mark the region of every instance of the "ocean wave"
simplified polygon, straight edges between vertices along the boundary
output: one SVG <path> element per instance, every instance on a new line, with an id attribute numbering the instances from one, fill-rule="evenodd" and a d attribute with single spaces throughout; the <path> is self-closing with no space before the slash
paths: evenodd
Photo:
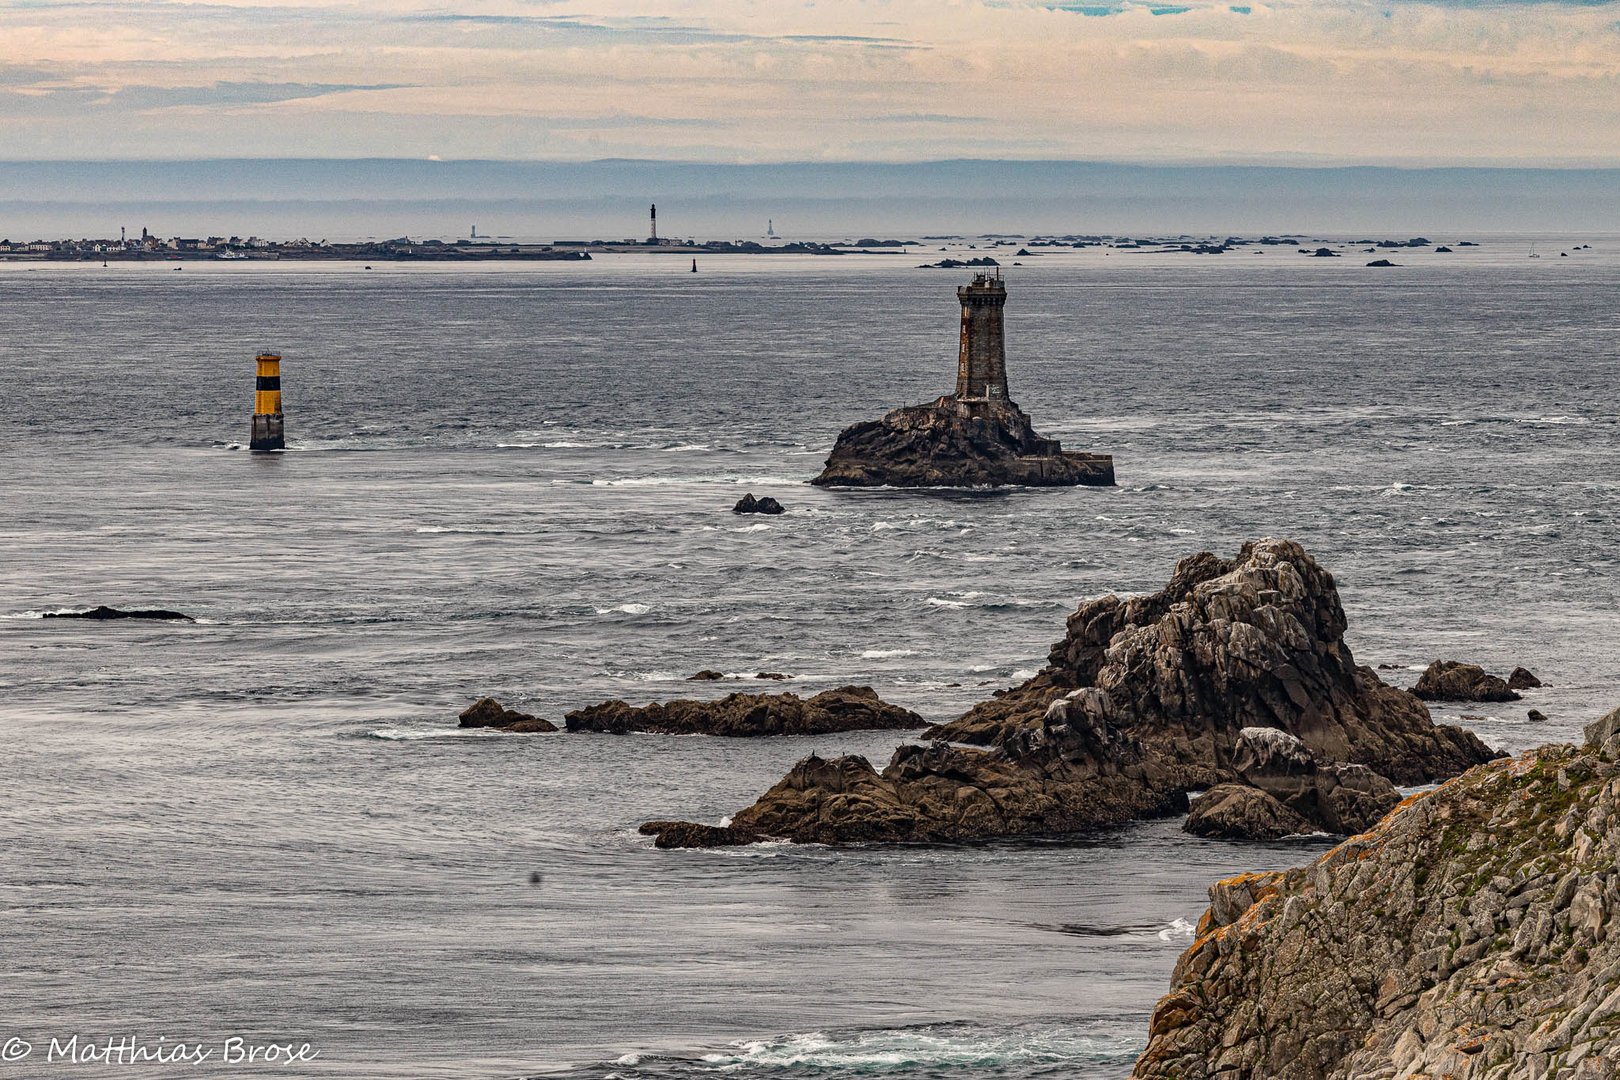
<path id="1" fill-rule="evenodd" d="M 786 1068 L 828 1070 L 833 1076 L 866 1075 L 879 1070 L 926 1067 L 994 1068 L 1014 1065 L 1059 1064 L 1089 1065 L 1127 1063 L 1140 1049 L 1135 1038 L 1082 1032 L 1070 1027 L 1032 1026 L 1009 1029 L 953 1024 L 936 1025 L 839 1033 L 812 1032 L 734 1043 L 730 1053 L 703 1055 L 702 1062 L 726 1072 L 773 1071 Z"/>
<path id="2" fill-rule="evenodd" d="M 908 649 L 867 649 L 859 655 L 864 659 L 885 659 L 907 657 L 916 655 L 916 650 Z"/>
<path id="3" fill-rule="evenodd" d="M 774 527 L 765 523 L 755 523 L 757 524 L 728 529 L 727 531 L 738 533 L 749 533 L 769 531 Z"/>
<path id="4" fill-rule="evenodd" d="M 1190 941 L 1196 936 L 1196 924 L 1178 916 L 1166 927 L 1158 931 L 1156 936 L 1162 941 Z"/>
<path id="5" fill-rule="evenodd" d="M 593 609 L 597 615 L 607 615 L 617 613 L 632 615 L 641 615 L 649 613 L 652 609 L 649 605 L 638 603 L 626 603 L 609 607 L 597 607 Z"/>

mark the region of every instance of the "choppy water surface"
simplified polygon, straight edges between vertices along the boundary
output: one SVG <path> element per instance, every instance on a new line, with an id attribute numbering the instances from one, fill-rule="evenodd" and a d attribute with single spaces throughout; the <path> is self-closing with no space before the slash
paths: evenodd
<path id="1" fill-rule="evenodd" d="M 1347 260 L 1062 255 L 1008 271 L 1012 390 L 1048 434 L 1117 455 L 1118 490 L 833 494 L 805 486 L 842 425 L 949 389 L 954 372 L 956 272 L 912 270 L 916 258 L 707 260 L 700 275 L 652 257 L 461 271 L 389 267 L 64 267 L 0 271 L 1 757 L 7 781 L 0 863 L 0 1035 L 311 1041 L 322 1057 L 276 1074 L 382 1078 L 783 1076 L 1124 1077 L 1214 877 L 1301 861 L 1321 846 L 1208 844 L 1160 821 L 1054 842 L 841 851 L 782 847 L 658 853 L 633 828 L 651 816 L 716 821 L 746 804 L 808 751 L 888 757 L 894 734 L 765 740 L 461 734 L 454 715 L 479 694 L 549 716 L 613 695 L 637 701 L 737 689 L 682 681 L 699 668 L 790 673 L 802 692 L 858 680 L 938 720 L 1036 669 L 1078 597 L 1158 588 L 1179 556 L 1268 534 L 1297 537 L 1337 573 L 1358 657 L 1405 681 L 1437 655 L 1534 668 L 1551 684 L 1521 705 L 1437 709 L 1508 748 L 1561 738 L 1620 700 L 1616 261 L 1598 246 L 1576 258 L 1529 261 L 1500 244 L 1380 272 Z M 282 350 L 291 453 L 244 454 L 255 350 Z M 179 607 L 196 625 L 42 622 L 38 612 L 97 604 Z M 736 518 L 727 510 L 745 490 L 783 500 L 784 518 Z M 52 1076 L 35 1058 L 0 1074 Z"/>

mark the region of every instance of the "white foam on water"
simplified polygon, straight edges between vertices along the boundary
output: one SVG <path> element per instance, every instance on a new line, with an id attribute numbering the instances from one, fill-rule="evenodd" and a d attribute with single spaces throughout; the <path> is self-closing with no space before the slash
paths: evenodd
<path id="1" fill-rule="evenodd" d="M 911 649 L 871 649 L 863 651 L 860 655 L 864 659 L 885 659 L 914 656 L 917 652 Z"/>
<path id="2" fill-rule="evenodd" d="M 926 603 L 931 606 L 954 609 L 962 609 L 966 608 L 970 605 L 963 601 L 958 601 L 937 597 L 931 596 L 927 598 Z"/>
<path id="3" fill-rule="evenodd" d="M 618 613 L 633 615 L 640 615 L 649 613 L 652 609 L 649 605 L 637 603 L 627 603 L 610 607 L 598 607 L 594 609 L 596 614 L 603 615 Z"/>
<path id="4" fill-rule="evenodd" d="M 660 452 L 669 453 L 698 452 L 706 452 L 712 450 L 712 447 L 702 444 L 684 444 L 680 445 L 670 446 L 660 448 Z"/>
<path id="5" fill-rule="evenodd" d="M 641 1056 L 636 1053 L 627 1053 L 614 1060 L 611 1064 L 617 1066 L 635 1066 L 640 1064 Z"/>
<path id="6" fill-rule="evenodd" d="M 733 528 L 726 530 L 736 533 L 752 533 L 772 530 L 773 526 L 763 523 L 757 523 L 752 525 L 737 528 Z"/>
<path id="7" fill-rule="evenodd" d="M 1162 941 L 1192 940 L 1196 933 L 1196 924 L 1178 916 L 1168 926 L 1158 931 L 1156 936 Z"/>
<path id="8" fill-rule="evenodd" d="M 501 733 L 489 729 L 473 728 L 455 728 L 428 730 L 410 730 L 391 725 L 367 731 L 366 737 L 389 741 L 416 741 L 452 738 L 480 738 L 497 736 Z"/>
<path id="9" fill-rule="evenodd" d="M 1013 671 L 1011 675 L 1012 680 L 1024 681 L 1035 677 L 1039 672 L 1034 669 L 1024 669 L 1020 668 Z"/>

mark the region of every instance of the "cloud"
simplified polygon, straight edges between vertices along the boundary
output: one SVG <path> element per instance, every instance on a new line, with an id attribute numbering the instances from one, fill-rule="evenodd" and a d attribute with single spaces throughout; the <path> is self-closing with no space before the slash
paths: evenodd
<path id="1" fill-rule="evenodd" d="M 269 142 L 290 155 L 705 158 L 723 160 L 992 157 L 1450 162 L 1620 162 L 1620 2 L 1580 0 L 1102 0 L 817 0 L 812 4 L 747 4 L 716 0 L 632 0 L 222 0 L 183 2 L 0 0 L 0 114 L 8 128 L 0 156 L 131 155 L 259 154 Z"/>

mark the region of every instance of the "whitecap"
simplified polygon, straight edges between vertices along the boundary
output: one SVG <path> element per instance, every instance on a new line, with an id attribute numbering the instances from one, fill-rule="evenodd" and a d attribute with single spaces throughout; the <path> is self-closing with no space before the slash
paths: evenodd
<path id="1" fill-rule="evenodd" d="M 1023 681 L 1034 678 L 1039 673 L 1034 669 L 1017 669 L 1012 672 L 1011 676 L 1012 680 Z"/>
<path id="2" fill-rule="evenodd" d="M 640 1064 L 641 1060 L 641 1056 L 636 1053 L 627 1053 L 610 1063 L 616 1066 L 635 1066 Z"/>
<path id="3" fill-rule="evenodd" d="M 926 599 L 926 603 L 931 606 L 954 609 L 963 609 L 970 606 L 965 602 L 930 596 Z"/>
<path id="4" fill-rule="evenodd" d="M 736 528 L 728 529 L 727 531 L 738 533 L 752 533 L 772 530 L 773 526 L 763 523 L 757 523 L 752 525 Z"/>
<path id="5" fill-rule="evenodd" d="M 598 607 L 594 609 L 596 614 L 603 615 L 618 613 L 633 615 L 639 615 L 646 614 L 652 610 L 649 605 L 637 603 L 627 603 L 610 607 Z"/>
<path id="6" fill-rule="evenodd" d="M 867 649 L 860 654 L 863 659 L 885 659 L 914 656 L 917 652 L 911 649 Z"/>
<path id="7" fill-rule="evenodd" d="M 1185 940 L 1190 940 L 1196 935 L 1196 925 L 1186 919 L 1177 917 L 1166 927 L 1158 931 L 1156 936 L 1162 941 Z"/>

